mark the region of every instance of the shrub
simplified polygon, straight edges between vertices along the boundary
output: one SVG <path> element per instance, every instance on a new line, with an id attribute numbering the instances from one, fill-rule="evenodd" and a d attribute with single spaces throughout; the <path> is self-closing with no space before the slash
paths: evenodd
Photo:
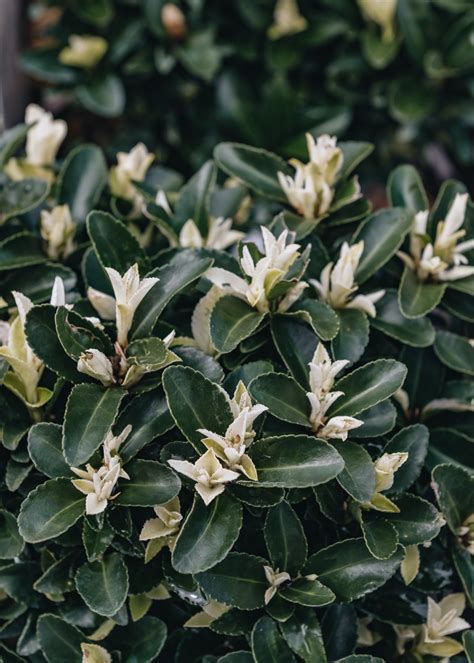
<path id="1" fill-rule="evenodd" d="M 305 157 L 303 132 L 347 134 L 353 138 L 375 140 L 378 151 L 371 170 L 374 175 L 407 157 L 445 179 L 446 173 L 473 164 L 471 131 L 473 55 L 470 43 L 473 19 L 469 0 L 434 0 L 430 3 L 413 0 L 301 0 L 217 1 L 169 3 L 159 0 L 132 2 L 125 0 L 54 0 L 34 4 L 34 47 L 23 55 L 23 68 L 34 77 L 48 84 L 44 91 L 54 109 L 64 103 L 75 106 L 74 125 L 81 124 L 80 132 L 104 141 L 104 134 L 112 138 L 121 127 L 117 142 L 129 149 L 140 140 L 158 148 L 167 162 L 192 173 L 210 154 L 215 143 L 224 138 L 250 143 L 291 156 Z M 118 126 L 97 122 L 97 117 L 122 119 Z M 84 117 L 85 108 L 96 118 Z M 47 5 L 48 13 L 37 11 Z"/>
<path id="2" fill-rule="evenodd" d="M 353 173 L 371 145 L 308 136 L 308 157 L 289 164 L 270 152 L 231 143 L 218 144 L 213 157 L 182 187 L 171 172 L 155 169 L 143 144 L 119 156 L 109 171 L 99 147 L 81 144 L 60 161 L 55 158 L 66 129 L 37 107 L 28 109 L 31 122 L 4 134 L 0 148 L 2 162 L 0 267 L 2 274 L 1 420 L 3 425 L 0 535 L 1 655 L 4 661 L 223 661 L 344 661 L 348 663 L 429 661 L 443 657 L 460 662 L 474 655 L 468 621 L 473 599 L 472 372 L 473 209 L 461 182 L 446 182 L 431 210 L 419 176 L 411 166 L 397 167 L 388 182 L 389 207 L 372 213 Z"/>

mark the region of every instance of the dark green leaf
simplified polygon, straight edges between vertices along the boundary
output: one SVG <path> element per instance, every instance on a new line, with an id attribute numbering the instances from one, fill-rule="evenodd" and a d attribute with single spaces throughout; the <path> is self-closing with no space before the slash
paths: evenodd
<path id="1" fill-rule="evenodd" d="M 68 204 L 73 220 L 78 224 L 84 224 L 88 214 L 97 204 L 103 190 L 107 183 L 107 165 L 101 149 L 94 145 L 80 145 L 70 152 L 64 162 L 58 177 L 58 204 Z"/>
<path id="2" fill-rule="evenodd" d="M 401 492 L 407 490 L 418 477 L 422 470 L 428 448 L 429 432 L 425 426 L 420 424 L 416 424 L 404 428 L 400 431 L 389 441 L 384 450 L 386 453 L 404 452 L 408 452 L 408 459 L 399 470 L 395 473 L 393 486 L 392 488 L 393 492 Z"/>
<path id="3" fill-rule="evenodd" d="M 370 456 L 366 450 L 358 444 L 349 440 L 342 441 L 334 439 L 331 444 L 338 452 L 344 460 L 344 468 L 337 477 L 338 482 L 344 490 L 356 500 L 360 502 L 365 502 L 370 500 L 375 491 L 375 473 L 373 464 Z"/>
<path id="4" fill-rule="evenodd" d="M 170 411 L 178 427 L 193 445 L 199 445 L 202 435 L 196 429 L 203 428 L 219 434 L 223 434 L 232 421 L 232 415 L 226 397 L 219 387 L 207 379 L 200 373 L 188 367 L 178 366 L 171 366 L 164 371 L 163 378 L 163 385 L 166 395 Z"/>
<path id="5" fill-rule="evenodd" d="M 442 363 L 452 369 L 469 375 L 474 376 L 474 348 L 470 343 L 469 339 L 454 333 L 445 331 L 438 331 L 434 345 L 434 351 Z"/>
<path id="6" fill-rule="evenodd" d="M 311 410 L 309 401 L 303 388 L 292 378 L 286 374 L 278 373 L 267 373 L 256 378 L 249 384 L 249 389 L 252 396 L 255 401 L 268 407 L 270 413 L 283 421 L 308 427 Z"/>
<path id="7" fill-rule="evenodd" d="M 404 237 L 411 227 L 413 216 L 409 211 L 398 208 L 379 210 L 363 222 L 352 238 L 352 244 L 360 241 L 364 241 L 364 250 L 356 272 L 356 279 L 359 284 L 364 282 L 389 260 L 394 255 L 401 245 Z"/>
<path id="8" fill-rule="evenodd" d="M 174 567 L 178 572 L 192 574 L 207 570 L 222 560 L 233 546 L 239 534 L 242 523 L 242 505 L 235 499 L 225 492 L 220 495 L 207 506 L 200 497 L 196 495 L 191 509 L 181 529 L 173 551 L 172 562 Z"/>
<path id="9" fill-rule="evenodd" d="M 405 265 L 398 293 L 400 310 L 403 315 L 408 318 L 419 318 L 425 315 L 431 311 L 439 304 L 442 299 L 446 289 L 446 284 L 421 282 L 417 277 L 415 272 Z"/>
<path id="10" fill-rule="evenodd" d="M 124 109 L 126 101 L 126 96 L 123 84 L 119 77 L 113 74 L 109 73 L 76 88 L 76 94 L 79 101 L 86 109 L 97 115 L 107 118 L 114 118 L 120 116 Z"/>
<path id="11" fill-rule="evenodd" d="M 244 553 L 230 552 L 224 560 L 209 570 L 196 575 L 196 579 L 207 595 L 216 600 L 238 608 L 242 610 L 253 610 L 264 605 L 264 594 L 268 586 L 265 576 L 263 566 L 268 563 L 262 558 Z"/>
<path id="12" fill-rule="evenodd" d="M 319 551 L 310 557 L 305 568 L 305 574 L 316 573 L 320 581 L 331 589 L 336 595 L 337 600 L 343 602 L 350 602 L 367 594 L 382 586 L 396 571 L 403 557 L 403 552 L 401 547 L 388 560 L 376 560 L 368 550 L 363 539 L 349 539 L 337 543 Z"/>
<path id="13" fill-rule="evenodd" d="M 218 165 L 227 173 L 239 179 L 252 189 L 270 198 L 286 202 L 286 197 L 278 182 L 277 173 L 291 174 L 291 170 L 285 162 L 274 154 L 261 149 L 235 143 L 221 143 L 214 149 L 214 157 Z"/>
<path id="14" fill-rule="evenodd" d="M 103 616 L 110 617 L 116 614 L 126 600 L 129 586 L 127 568 L 119 554 L 115 553 L 94 562 L 87 562 L 78 569 L 75 578 L 76 589 L 88 607 L 94 612 Z"/>
<path id="15" fill-rule="evenodd" d="M 103 442 L 107 434 L 110 430 L 117 414 L 120 403 L 125 394 L 123 390 L 116 388 L 104 388 L 95 384 L 75 385 L 68 399 L 65 413 L 63 433 L 63 450 L 66 460 L 70 466 L 78 466 L 86 463 Z"/>
<path id="16" fill-rule="evenodd" d="M 238 346 L 240 342 L 248 337 L 254 332 L 265 317 L 265 313 L 260 313 L 251 307 L 241 299 L 231 296 L 225 296 L 217 301 L 212 311 L 210 322 L 210 327 L 212 342 L 216 349 L 222 353 L 227 353 L 232 351 Z"/>
<path id="17" fill-rule="evenodd" d="M 270 437 L 259 441 L 252 446 L 250 454 L 257 468 L 259 484 L 267 486 L 293 488 L 301 488 L 315 486 L 333 479 L 343 468 L 343 461 L 340 455 L 329 444 L 322 440 L 304 435 L 284 435 L 280 437 Z"/>
<path id="18" fill-rule="evenodd" d="M 333 340 L 331 345 L 335 359 L 347 359 L 352 364 L 358 361 L 364 352 L 369 340 L 369 323 L 366 314 L 360 310 L 340 309 L 338 313 L 340 324 L 339 333 Z"/>
<path id="19" fill-rule="evenodd" d="M 66 661 L 73 663 L 81 663 L 82 660 L 81 643 L 85 641 L 85 636 L 74 626 L 68 623 L 62 619 L 52 614 L 44 614 L 39 617 L 37 628 L 38 638 L 43 653 L 48 663 L 63 663 Z"/>
<path id="20" fill-rule="evenodd" d="M 435 332 L 431 321 L 426 317 L 421 317 L 413 319 L 406 318 L 401 311 L 397 292 L 392 289 L 388 289 L 382 299 L 376 304 L 377 314 L 375 318 L 371 319 L 371 325 L 376 329 L 405 344 L 416 347 L 425 347 L 430 345 L 434 342 L 435 336 Z"/>
<path id="21" fill-rule="evenodd" d="M 375 405 L 387 399 L 403 385 L 407 372 L 406 367 L 398 361 L 387 359 L 380 359 L 363 366 L 345 376 L 335 384 L 335 390 L 342 391 L 344 395 L 337 399 L 333 406 L 328 411 L 329 416 L 341 415 L 354 416 Z"/>
<path id="22" fill-rule="evenodd" d="M 252 652 L 255 663 L 294 663 L 295 659 L 290 649 L 281 635 L 277 625 L 273 620 L 265 616 L 258 620 L 252 632 Z"/>
<path id="23" fill-rule="evenodd" d="M 264 535 L 268 551 L 273 568 L 288 572 L 293 578 L 306 562 L 307 544 L 305 533 L 299 518 L 288 502 L 282 501 L 268 511 L 267 517 L 265 522 Z"/>
<path id="24" fill-rule="evenodd" d="M 293 616 L 283 623 L 280 627 L 281 632 L 287 643 L 294 653 L 301 658 L 307 663 L 326 663 L 327 660 L 320 626 L 314 611 L 309 609 L 297 608 Z"/>
<path id="25" fill-rule="evenodd" d="M 64 458 L 62 451 L 62 427 L 57 424 L 46 422 L 40 422 L 31 427 L 28 434 L 28 451 L 31 459 L 38 470 L 50 478 L 68 477 L 72 475 L 69 467 Z"/>
<path id="26" fill-rule="evenodd" d="M 284 587 L 279 594 L 288 601 L 301 605 L 311 607 L 320 607 L 331 603 L 335 600 L 335 596 L 333 592 L 322 584 L 317 580 L 310 580 L 306 578 L 298 578 L 291 583 L 288 587 Z"/>
<path id="27" fill-rule="evenodd" d="M 49 480 L 31 492 L 22 504 L 18 520 L 20 532 L 24 539 L 30 543 L 38 543 L 58 536 L 72 527 L 83 514 L 85 509 L 85 497 L 73 485 L 70 480 L 63 478 Z"/>
<path id="28" fill-rule="evenodd" d="M 421 179 L 416 169 L 410 165 L 400 165 L 391 172 L 388 182 L 387 191 L 390 204 L 395 207 L 404 207 L 415 213 L 429 209 L 428 198 Z"/>
<path id="29" fill-rule="evenodd" d="M 129 481 L 123 480 L 120 485 L 120 494 L 114 503 L 126 506 L 152 506 L 166 503 L 178 494 L 181 486 L 181 482 L 175 473 L 167 466 L 155 461 L 136 459 L 127 464 L 126 470 L 130 477 Z"/>
<path id="30" fill-rule="evenodd" d="M 147 261 L 144 253 L 135 237 L 122 222 L 105 212 L 92 211 L 87 218 L 87 230 L 98 258 L 102 266 L 116 269 L 120 274 L 124 274 L 134 263 L 145 265 Z M 109 241 L 112 236 L 114 241 Z"/>
<path id="31" fill-rule="evenodd" d="M 398 533 L 393 524 L 382 518 L 375 520 L 362 521 L 361 524 L 362 531 L 367 548 L 374 557 L 381 560 L 390 558 L 394 554 L 397 549 L 399 541 Z"/>

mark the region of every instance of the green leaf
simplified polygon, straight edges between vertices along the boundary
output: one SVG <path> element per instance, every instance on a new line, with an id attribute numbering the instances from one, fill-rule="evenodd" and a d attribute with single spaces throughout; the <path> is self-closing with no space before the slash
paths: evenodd
<path id="1" fill-rule="evenodd" d="M 419 174 L 413 166 L 409 165 L 400 165 L 391 172 L 388 182 L 387 189 L 388 198 L 391 206 L 396 207 L 404 207 L 415 213 L 429 209 L 429 204 L 426 192 Z"/>
<path id="2" fill-rule="evenodd" d="M 67 661 L 71 663 L 82 663 L 81 643 L 85 641 L 85 636 L 74 626 L 53 614 L 44 614 L 39 617 L 37 625 L 37 631 L 39 643 L 42 651 L 48 663 L 63 663 Z"/>
<path id="3" fill-rule="evenodd" d="M 333 340 L 331 345 L 335 359 L 347 359 L 352 364 L 358 361 L 363 354 L 369 341 L 369 322 L 366 314 L 360 310 L 340 309 L 338 313 L 340 324 L 339 333 Z"/>
<path id="4" fill-rule="evenodd" d="M 437 331 L 434 346 L 434 351 L 442 363 L 452 369 L 468 375 L 474 376 L 474 348 L 470 343 L 468 338 L 446 331 Z"/>
<path id="5" fill-rule="evenodd" d="M 233 420 L 229 405 L 225 395 L 219 387 L 206 378 L 200 373 L 188 367 L 178 366 L 170 366 L 163 374 L 163 385 L 171 414 L 178 427 L 192 444 L 201 448 L 200 442 L 203 434 L 196 432 L 200 428 L 204 428 L 218 434 L 224 434 L 227 428 Z"/>
<path id="6" fill-rule="evenodd" d="M 464 648 L 466 654 L 468 659 L 468 663 L 474 663 L 474 630 L 465 631 L 462 635 L 462 637 Z"/>
<path id="7" fill-rule="evenodd" d="M 364 240 L 364 250 L 355 274 L 356 279 L 359 284 L 364 282 L 386 263 L 387 263 L 400 247 L 406 234 L 411 228 L 413 216 L 409 211 L 398 208 L 379 210 L 361 224 L 352 239 L 351 244 Z"/>
<path id="8" fill-rule="evenodd" d="M 308 547 L 304 530 L 299 518 L 288 502 L 282 501 L 268 511 L 265 523 L 264 536 L 267 548 L 273 568 L 288 572 L 291 576 L 295 576 L 302 567 L 306 561 Z"/>
<path id="9" fill-rule="evenodd" d="M 225 559 L 211 569 L 196 575 L 196 580 L 208 596 L 216 600 L 238 608 L 242 610 L 252 610 L 264 606 L 264 594 L 268 586 L 265 576 L 263 566 L 268 563 L 262 558 L 244 553 L 230 552 Z"/>
<path id="10" fill-rule="evenodd" d="M 309 390 L 308 370 L 308 364 L 311 360 L 318 343 L 318 338 L 314 332 L 305 324 L 299 321 L 295 315 L 273 315 L 271 323 L 271 330 L 273 339 L 276 347 L 281 357 L 294 379 L 305 389 Z"/>
<path id="11" fill-rule="evenodd" d="M 84 519 L 83 524 L 82 538 L 87 558 L 89 562 L 93 562 L 102 558 L 109 545 L 110 545 L 115 536 L 115 533 L 111 526 L 106 522 L 101 529 L 94 529 L 89 523 L 87 519 Z"/>
<path id="12" fill-rule="evenodd" d="M 217 301 L 212 311 L 210 322 L 210 326 L 211 336 L 213 344 L 218 351 L 222 353 L 227 353 L 232 351 L 239 345 L 241 341 L 247 338 L 254 332 L 265 317 L 265 313 L 260 313 L 251 307 L 245 302 L 239 298 L 228 295 L 223 297 Z"/>
<path id="13" fill-rule="evenodd" d="M 375 470 L 369 453 L 360 445 L 349 440 L 342 441 L 334 439 L 331 444 L 338 452 L 344 460 L 344 468 L 337 477 L 338 482 L 344 490 L 356 500 L 360 502 L 365 502 L 370 500 L 375 491 Z"/>
<path id="14" fill-rule="evenodd" d="M 114 633 L 114 642 L 121 652 L 123 663 L 152 663 L 160 653 L 166 641 L 167 632 L 167 628 L 164 622 L 157 618 L 148 615 L 143 617 L 137 622 L 128 624 L 126 628 L 123 628 Z"/>
<path id="15" fill-rule="evenodd" d="M 281 635 L 277 625 L 271 618 L 264 616 L 257 621 L 252 632 L 251 640 L 252 646 L 252 652 L 255 663 L 294 663 L 295 659 L 287 644 Z"/>
<path id="16" fill-rule="evenodd" d="M 43 474 L 52 479 L 62 477 L 70 477 L 71 473 L 70 469 L 64 458 L 62 451 L 62 426 L 53 423 L 45 422 L 41 422 L 32 426 L 28 433 L 28 453 L 36 468 Z"/>
<path id="17" fill-rule="evenodd" d="M 111 617 L 117 613 L 126 600 L 129 586 L 127 568 L 119 553 L 114 553 L 100 560 L 93 562 L 87 562 L 78 568 L 75 578 L 76 589 L 90 610 L 102 616 Z"/>
<path id="18" fill-rule="evenodd" d="M 124 274 L 134 263 L 145 265 L 148 261 L 136 238 L 123 223 L 106 212 L 92 211 L 87 217 L 87 230 L 98 259 L 103 267 L 115 268 L 120 274 Z M 110 241 L 113 236 L 114 242 Z"/>
<path id="19" fill-rule="evenodd" d="M 194 221 L 203 236 L 207 236 L 209 221 L 210 198 L 215 185 L 216 175 L 216 169 L 213 161 L 207 161 L 191 179 L 186 184 L 181 190 L 179 197 L 176 203 L 174 214 L 178 223 L 182 226 L 190 219 Z"/>
<path id="20" fill-rule="evenodd" d="M 0 139 L 0 169 L 2 170 L 10 158 L 16 153 L 18 149 L 24 141 L 27 135 L 29 129 L 29 125 L 23 124 L 19 124 L 2 132 Z"/>
<path id="21" fill-rule="evenodd" d="M 76 523 L 83 514 L 85 509 L 85 497 L 73 485 L 68 478 L 51 479 L 40 485 L 28 495 L 22 504 L 18 520 L 19 530 L 26 542 L 37 543 L 54 538 L 65 532 Z"/>
<path id="22" fill-rule="evenodd" d="M 394 525 L 399 537 L 400 543 L 405 546 L 421 544 L 430 541 L 437 536 L 443 523 L 441 515 L 431 503 L 417 496 L 406 493 L 390 499 L 399 507 L 400 513 L 388 513 L 384 514 L 384 518 L 389 522 Z"/>
<path id="23" fill-rule="evenodd" d="M 85 224 L 88 213 L 96 206 L 107 183 L 108 173 L 107 165 L 102 151 L 98 146 L 85 144 L 78 146 L 69 153 L 62 166 L 57 180 L 58 194 L 58 204 L 68 204 L 73 220 L 80 225 Z"/>
<path id="24" fill-rule="evenodd" d="M 0 180 L 0 224 L 13 217 L 18 216 L 38 207 L 47 197 L 49 190 L 49 185 L 46 181 L 38 179 L 25 179 L 18 181 L 13 181 L 9 180 L 3 176 Z"/>
<path id="25" fill-rule="evenodd" d="M 403 315 L 407 318 L 419 318 L 425 315 L 431 311 L 439 304 L 442 299 L 446 289 L 446 284 L 420 282 L 415 272 L 406 265 L 400 283 L 398 295 L 400 310 Z"/>
<path id="26" fill-rule="evenodd" d="M 254 663 L 253 657 L 251 653 L 246 651 L 238 651 L 236 652 L 232 652 L 223 656 L 218 659 L 217 663 Z"/>
<path id="27" fill-rule="evenodd" d="M 364 411 L 360 414 L 360 418 L 364 421 L 364 424 L 358 428 L 351 431 L 349 435 L 353 438 L 361 438 L 378 437 L 391 431 L 395 425 L 397 414 L 396 407 L 388 400 L 380 403 Z"/>
<path id="28" fill-rule="evenodd" d="M 72 588 L 71 578 L 72 566 L 72 555 L 66 555 L 50 565 L 43 574 L 38 578 L 34 584 L 34 590 L 46 594 L 59 594 L 69 592 Z"/>
<path id="29" fill-rule="evenodd" d="M 179 533 L 172 557 L 173 566 L 178 572 L 186 574 L 193 574 L 207 570 L 222 560 L 227 554 L 237 539 L 242 525 L 242 505 L 234 498 L 224 491 L 207 507 L 199 496 L 195 496 L 193 505 Z"/>
<path id="30" fill-rule="evenodd" d="M 399 543 L 399 539 L 397 531 L 393 524 L 382 518 L 375 520 L 361 521 L 361 528 L 367 548 L 374 557 L 380 560 L 389 559 L 396 551 Z"/>
<path id="31" fill-rule="evenodd" d="M 301 488 L 315 486 L 333 479 L 342 470 L 344 465 L 341 457 L 334 448 L 324 441 L 316 438 L 304 435 L 283 435 L 279 437 L 264 438 L 253 445 L 250 450 L 250 455 L 256 466 L 260 485 L 272 487 Z"/>
<path id="32" fill-rule="evenodd" d="M 38 357 L 40 357 L 48 368 L 67 380 L 74 383 L 91 382 L 92 379 L 77 370 L 76 362 L 67 355 L 64 350 L 57 335 L 55 323 L 56 307 L 48 304 L 44 304 L 35 307 L 28 312 L 26 322 L 26 334 L 28 343 Z"/>
<path id="33" fill-rule="evenodd" d="M 49 301 L 56 276 L 59 276 L 63 281 L 66 293 L 75 289 L 77 278 L 73 270 L 58 263 L 45 263 L 43 264 L 24 268 L 13 271 L 2 280 L 2 287 L 5 291 L 4 296 L 9 305 L 13 305 L 14 300 L 10 290 L 16 290 L 26 295 L 36 304 Z"/>
<path id="34" fill-rule="evenodd" d="M 340 324 L 338 316 L 332 308 L 323 302 L 316 300 L 305 299 L 295 304 L 294 309 L 304 320 L 310 324 L 314 331 L 321 340 L 332 340 L 338 333 Z"/>
<path id="35" fill-rule="evenodd" d="M 457 193 L 465 193 L 467 190 L 464 184 L 456 180 L 446 180 L 441 186 L 433 206 L 429 217 L 427 231 L 429 235 L 433 237 L 435 234 L 438 222 L 444 221 Z"/>
<path id="36" fill-rule="evenodd" d="M 331 603 L 335 600 L 335 596 L 333 592 L 322 584 L 317 580 L 310 580 L 306 578 L 298 578 L 292 582 L 289 586 L 283 588 L 279 594 L 288 601 L 310 607 L 320 607 Z"/>
<path id="37" fill-rule="evenodd" d="M 148 444 L 171 429 L 174 425 L 165 396 L 161 391 L 156 390 L 134 397 L 120 414 L 114 426 L 114 433 L 119 434 L 127 425 L 131 425 L 132 429 L 126 440 L 120 449 L 120 455 L 124 462 L 127 462 L 137 454 Z"/>
<path id="38" fill-rule="evenodd" d="M 278 592 L 271 600 L 269 604 L 265 606 L 265 610 L 268 615 L 274 620 L 278 622 L 282 623 L 289 619 L 294 612 L 295 608 L 295 604 L 285 600 Z"/>
<path id="39" fill-rule="evenodd" d="M 436 428 L 430 432 L 428 451 L 426 459 L 426 465 L 427 469 L 431 470 L 438 465 L 446 463 L 456 465 L 474 474 L 474 441 L 470 438 L 453 428 Z"/>
<path id="40" fill-rule="evenodd" d="M 249 384 L 249 390 L 252 396 L 255 401 L 268 407 L 270 413 L 280 419 L 287 422 L 307 427 L 309 426 L 309 418 L 311 411 L 310 403 L 303 388 L 291 377 L 282 373 L 267 373 L 256 378 Z"/>
<path id="41" fill-rule="evenodd" d="M 46 255 L 42 252 L 39 240 L 28 232 L 20 232 L 10 236 L 0 242 L 0 272 L 35 265 L 46 262 Z"/>
<path id="42" fill-rule="evenodd" d="M 170 300 L 204 274 L 212 264 L 212 258 L 197 258 L 190 251 L 182 251 L 167 264 L 150 272 L 147 276 L 159 277 L 159 284 L 147 294 L 138 307 L 135 314 L 131 332 L 131 339 L 139 339 L 151 335 L 154 327 L 163 310 Z"/>
<path id="43" fill-rule="evenodd" d="M 70 311 L 64 306 L 57 307 L 55 318 L 55 324 L 58 337 L 64 350 L 74 361 L 78 361 L 82 353 L 89 349 L 97 349 L 111 357 L 114 353 L 113 346 L 108 336 L 99 329 L 94 326 L 91 322 L 74 311 Z"/>
<path id="44" fill-rule="evenodd" d="M 335 390 L 342 391 L 344 395 L 337 399 L 333 406 L 328 410 L 328 416 L 344 415 L 349 416 L 354 416 L 375 405 L 387 399 L 403 385 L 407 372 L 406 367 L 399 362 L 391 359 L 380 359 L 373 362 L 368 363 L 345 376 L 335 384 Z"/>
<path id="45" fill-rule="evenodd" d="M 290 176 L 292 171 L 284 161 L 272 153 L 261 149 L 235 143 L 221 143 L 214 149 L 214 157 L 217 163 L 226 173 L 239 179 L 252 189 L 261 194 L 270 198 L 286 202 L 286 197 L 278 181 L 278 171 Z"/>
<path id="46" fill-rule="evenodd" d="M 444 464 L 436 466 L 432 473 L 434 491 L 441 510 L 451 531 L 455 534 L 465 521 L 474 511 L 474 477 L 463 469 L 453 465 Z"/>
<path id="47" fill-rule="evenodd" d="M 126 94 L 122 82 L 119 77 L 110 73 L 93 80 L 76 88 L 76 95 L 78 100 L 86 109 L 95 114 L 107 118 L 114 118 L 119 116 L 123 113 L 126 101 Z"/>
<path id="48" fill-rule="evenodd" d="M 303 572 L 307 574 L 316 573 L 320 581 L 331 589 L 336 595 L 336 599 L 341 602 L 350 602 L 367 594 L 380 587 L 393 576 L 402 560 L 403 556 L 403 551 L 401 547 L 387 560 L 378 560 L 373 557 L 367 548 L 363 539 L 346 539 L 321 550 L 310 557 Z"/>
<path id="49" fill-rule="evenodd" d="M 415 347 L 426 347 L 432 344 L 435 338 L 435 330 L 430 320 L 426 317 L 421 317 L 413 319 L 405 317 L 400 309 L 397 292 L 393 289 L 387 289 L 384 297 L 376 304 L 377 316 L 370 320 L 371 326 L 392 338 L 405 344 Z"/>
<path id="50" fill-rule="evenodd" d="M 292 617 L 280 625 L 281 632 L 287 643 L 294 653 L 301 658 L 307 663 L 326 663 L 327 660 L 320 625 L 316 616 L 314 610 L 307 609 L 298 607 Z"/>
<path id="51" fill-rule="evenodd" d="M 430 434 L 427 428 L 423 425 L 419 424 L 415 424 L 404 428 L 395 435 L 388 443 L 384 449 L 385 453 L 407 452 L 409 456 L 407 460 L 394 475 L 393 492 L 402 492 L 408 489 L 420 475 L 427 453 Z"/>
<path id="52" fill-rule="evenodd" d="M 19 532 L 17 521 L 14 515 L 4 509 L 0 509 L 0 559 L 12 559 L 20 555 L 24 547 L 24 542 L 22 537 Z"/>
<path id="53" fill-rule="evenodd" d="M 358 141 L 343 141 L 338 143 L 338 147 L 342 150 L 344 158 L 342 169 L 340 174 L 341 178 L 346 178 L 354 171 L 357 166 L 371 154 L 374 149 L 374 145 L 368 142 Z"/>
<path id="54" fill-rule="evenodd" d="M 152 506 L 166 503 L 178 494 L 181 487 L 180 478 L 167 466 L 152 460 L 135 459 L 125 466 L 130 478 L 129 482 L 124 480 L 120 483 L 120 494 L 114 503 L 126 506 Z"/>
<path id="55" fill-rule="evenodd" d="M 120 403 L 125 394 L 123 390 L 116 388 L 104 388 L 95 384 L 84 384 L 73 387 L 67 402 L 64 420 L 63 435 L 63 450 L 66 461 L 72 466 L 79 466 L 86 463 L 103 442 L 107 434 L 110 430 L 117 414 Z"/>

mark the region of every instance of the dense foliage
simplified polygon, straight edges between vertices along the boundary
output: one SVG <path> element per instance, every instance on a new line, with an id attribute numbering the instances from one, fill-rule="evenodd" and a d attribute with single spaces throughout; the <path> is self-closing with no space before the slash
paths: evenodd
<path id="1" fill-rule="evenodd" d="M 236 143 L 219 143 L 210 159 L 183 185 L 176 173 L 157 167 L 143 144 L 118 155 L 109 168 L 99 147 L 81 144 L 63 158 L 56 158 L 68 127 L 35 106 L 28 107 L 26 122 L 4 134 L 0 142 L 1 387 L 0 656 L 5 662 L 160 661 L 219 663 L 317 662 L 376 663 L 474 660 L 474 632 L 468 629 L 474 600 L 473 381 L 474 209 L 460 181 L 446 181 L 431 209 L 418 174 L 410 165 L 397 168 L 388 181 L 389 206 L 372 214 L 354 172 L 371 150 L 371 145 L 308 135 L 304 163 Z"/>
<path id="2" fill-rule="evenodd" d="M 468 176 L 473 161 L 472 134 L 474 54 L 471 41 L 474 19 L 471 0 L 290 0 L 190 0 L 172 3 L 161 0 L 51 0 L 32 4 L 34 46 L 23 55 L 23 68 L 37 80 L 48 83 L 44 97 L 53 109 L 69 105 L 69 116 L 81 135 L 129 149 L 141 139 L 165 160 L 189 174 L 211 155 L 213 146 L 222 139 L 246 142 L 290 156 L 305 157 L 303 131 L 348 135 L 352 138 L 375 141 L 377 149 L 371 172 L 377 174 L 381 164 L 386 174 L 393 163 L 408 158 L 442 179 L 458 171 Z M 99 122 L 98 117 L 119 119 Z M 96 117 L 84 116 L 84 108 Z"/>

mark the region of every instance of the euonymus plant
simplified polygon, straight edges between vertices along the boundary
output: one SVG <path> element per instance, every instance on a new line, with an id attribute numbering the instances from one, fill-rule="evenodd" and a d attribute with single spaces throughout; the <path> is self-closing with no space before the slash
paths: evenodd
<path id="1" fill-rule="evenodd" d="M 183 186 L 175 174 L 153 165 L 154 156 L 140 143 L 108 164 L 98 146 L 84 144 L 57 158 L 67 127 L 39 107 L 30 106 L 24 123 L 4 134 L 0 142 L 1 387 L 0 654 L 2 661 L 93 662 L 314 663 L 420 663 L 474 660 L 474 633 L 468 629 L 474 599 L 473 378 L 474 209 L 461 182 L 446 181 L 432 205 L 414 168 L 400 165 L 388 179 L 389 207 L 372 212 L 354 173 L 372 146 L 308 134 L 305 158 L 286 161 L 272 153 L 236 143 L 220 143 L 206 163 Z"/>
<path id="2" fill-rule="evenodd" d="M 35 79 L 48 85 L 42 90 L 54 109 L 62 106 L 82 133 L 129 147 L 139 140 L 158 146 L 167 161 L 190 172 L 212 153 L 212 147 L 222 136 L 283 152 L 285 156 L 304 156 L 303 131 L 376 138 L 377 160 L 373 161 L 372 174 L 382 163 L 385 172 L 395 160 L 408 158 L 436 171 L 438 177 L 445 178 L 446 169 L 469 167 L 473 164 L 472 133 L 474 55 L 472 46 L 473 14 L 470 0 L 182 0 L 36 0 L 30 8 L 34 39 L 22 57 L 23 68 Z M 116 122 L 99 122 L 97 118 L 121 118 Z"/>

